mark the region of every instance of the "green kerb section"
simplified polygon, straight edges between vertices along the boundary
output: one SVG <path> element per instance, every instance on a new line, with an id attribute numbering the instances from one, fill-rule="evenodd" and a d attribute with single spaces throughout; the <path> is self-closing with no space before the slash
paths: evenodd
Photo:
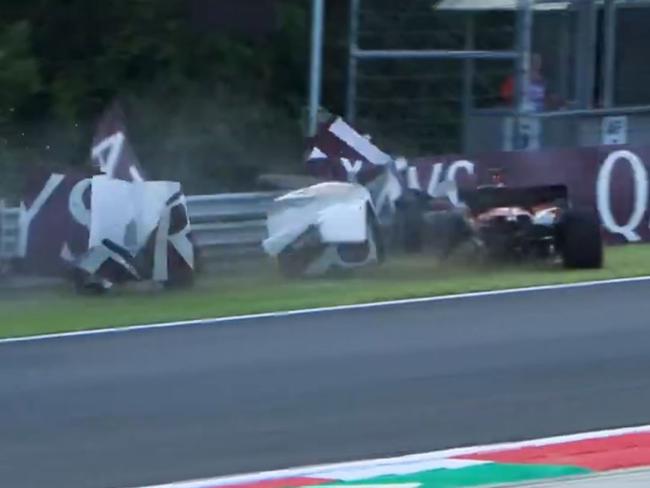
<path id="1" fill-rule="evenodd" d="M 491 463 L 458 469 L 440 469 L 422 472 L 404 476 L 384 476 L 352 482 L 342 482 L 335 485 L 346 486 L 380 484 L 421 483 L 421 488 L 451 488 L 470 487 L 494 484 L 524 482 L 552 478 L 589 474 L 591 470 L 570 466 L 557 466 L 535 465 L 505 464 Z"/>

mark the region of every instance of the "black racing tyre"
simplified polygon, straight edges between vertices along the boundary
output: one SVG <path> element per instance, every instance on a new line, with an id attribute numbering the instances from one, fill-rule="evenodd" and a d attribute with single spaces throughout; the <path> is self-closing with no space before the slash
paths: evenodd
<path id="1" fill-rule="evenodd" d="M 564 266 L 571 269 L 593 269 L 602 268 L 604 260 L 604 247 L 599 217 L 592 212 L 572 210 L 566 213 L 560 225 L 559 233 L 560 249 Z"/>

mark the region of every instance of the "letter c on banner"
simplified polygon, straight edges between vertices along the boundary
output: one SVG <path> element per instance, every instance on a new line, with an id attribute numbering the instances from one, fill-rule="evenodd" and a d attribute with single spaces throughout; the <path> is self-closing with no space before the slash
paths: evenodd
<path id="1" fill-rule="evenodd" d="M 447 180 L 451 182 L 455 182 L 457 172 L 462 169 L 466 171 L 468 174 L 473 175 L 474 173 L 474 164 L 470 161 L 464 160 L 460 160 L 454 162 L 449 168 L 447 172 Z M 455 190 L 450 191 L 448 196 L 450 200 L 454 206 L 459 206 L 461 202 L 459 200 L 458 193 L 458 189 L 453 189 Z"/>
<path id="2" fill-rule="evenodd" d="M 627 150 L 620 150 L 611 153 L 606 159 L 599 172 L 597 182 L 597 207 L 604 225 L 610 232 L 622 235 L 630 242 L 638 242 L 642 238 L 635 232 L 643 218 L 647 207 L 648 191 L 648 180 L 646 168 L 638 156 Z M 633 170 L 635 190 L 634 188 L 634 209 L 626 224 L 622 225 L 617 223 L 612 211 L 610 190 L 611 186 L 611 173 L 619 160 L 626 160 Z"/>

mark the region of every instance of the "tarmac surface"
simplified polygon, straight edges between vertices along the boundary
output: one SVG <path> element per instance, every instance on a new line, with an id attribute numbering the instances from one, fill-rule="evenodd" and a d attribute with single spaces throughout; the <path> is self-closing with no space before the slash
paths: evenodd
<path id="1" fill-rule="evenodd" d="M 47 340 L 0 345 L 0 486 L 27 488 L 118 488 L 312 464 L 354 460 L 650 423 L 650 283 L 644 282 L 464 299 L 219 324 Z"/>

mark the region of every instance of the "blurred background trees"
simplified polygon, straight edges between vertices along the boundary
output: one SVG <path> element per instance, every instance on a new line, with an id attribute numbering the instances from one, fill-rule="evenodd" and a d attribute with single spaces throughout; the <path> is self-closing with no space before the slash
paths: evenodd
<path id="1" fill-rule="evenodd" d="M 0 195 L 19 189 L 19 183 L 35 164 L 54 168 L 87 166 L 92 133 L 100 113 L 118 96 L 127 115 L 128 131 L 138 157 L 150 177 L 180 180 L 188 193 L 252 190 L 258 173 L 302 170 L 308 77 L 311 1 L 305 0 L 24 0 L 3 0 L 0 18 Z M 412 63 L 399 61 L 367 64 L 360 68 L 358 124 L 388 150 L 409 155 L 457 151 L 460 130 L 461 62 Z M 427 0 L 409 0 L 408 9 L 393 0 L 366 0 L 362 41 L 366 48 L 462 48 L 463 25 L 452 18 L 437 18 Z M 333 113 L 344 113 L 348 28 L 348 0 L 327 0 L 322 105 Z M 513 23 L 501 13 L 481 19 L 479 33 L 487 33 L 489 48 L 501 48 L 512 36 L 504 27 Z M 483 73 L 477 90 L 492 96 L 502 73 L 488 78 L 477 62 L 477 72 Z"/>
<path id="2" fill-rule="evenodd" d="M 237 190 L 250 184 L 261 165 L 265 171 L 298 165 L 302 147 L 301 120 L 305 96 L 309 46 L 309 2 L 297 0 L 264 0 L 233 2 L 229 0 L 105 0 L 97 3 L 86 0 L 5 0 L 0 21 L 0 169 L 4 186 L 29 171 L 30 165 L 77 166 L 88 164 L 91 135 L 98 117 L 114 97 L 120 97 L 125 107 L 129 132 L 139 157 L 152 177 L 181 179 L 191 192 Z"/>

